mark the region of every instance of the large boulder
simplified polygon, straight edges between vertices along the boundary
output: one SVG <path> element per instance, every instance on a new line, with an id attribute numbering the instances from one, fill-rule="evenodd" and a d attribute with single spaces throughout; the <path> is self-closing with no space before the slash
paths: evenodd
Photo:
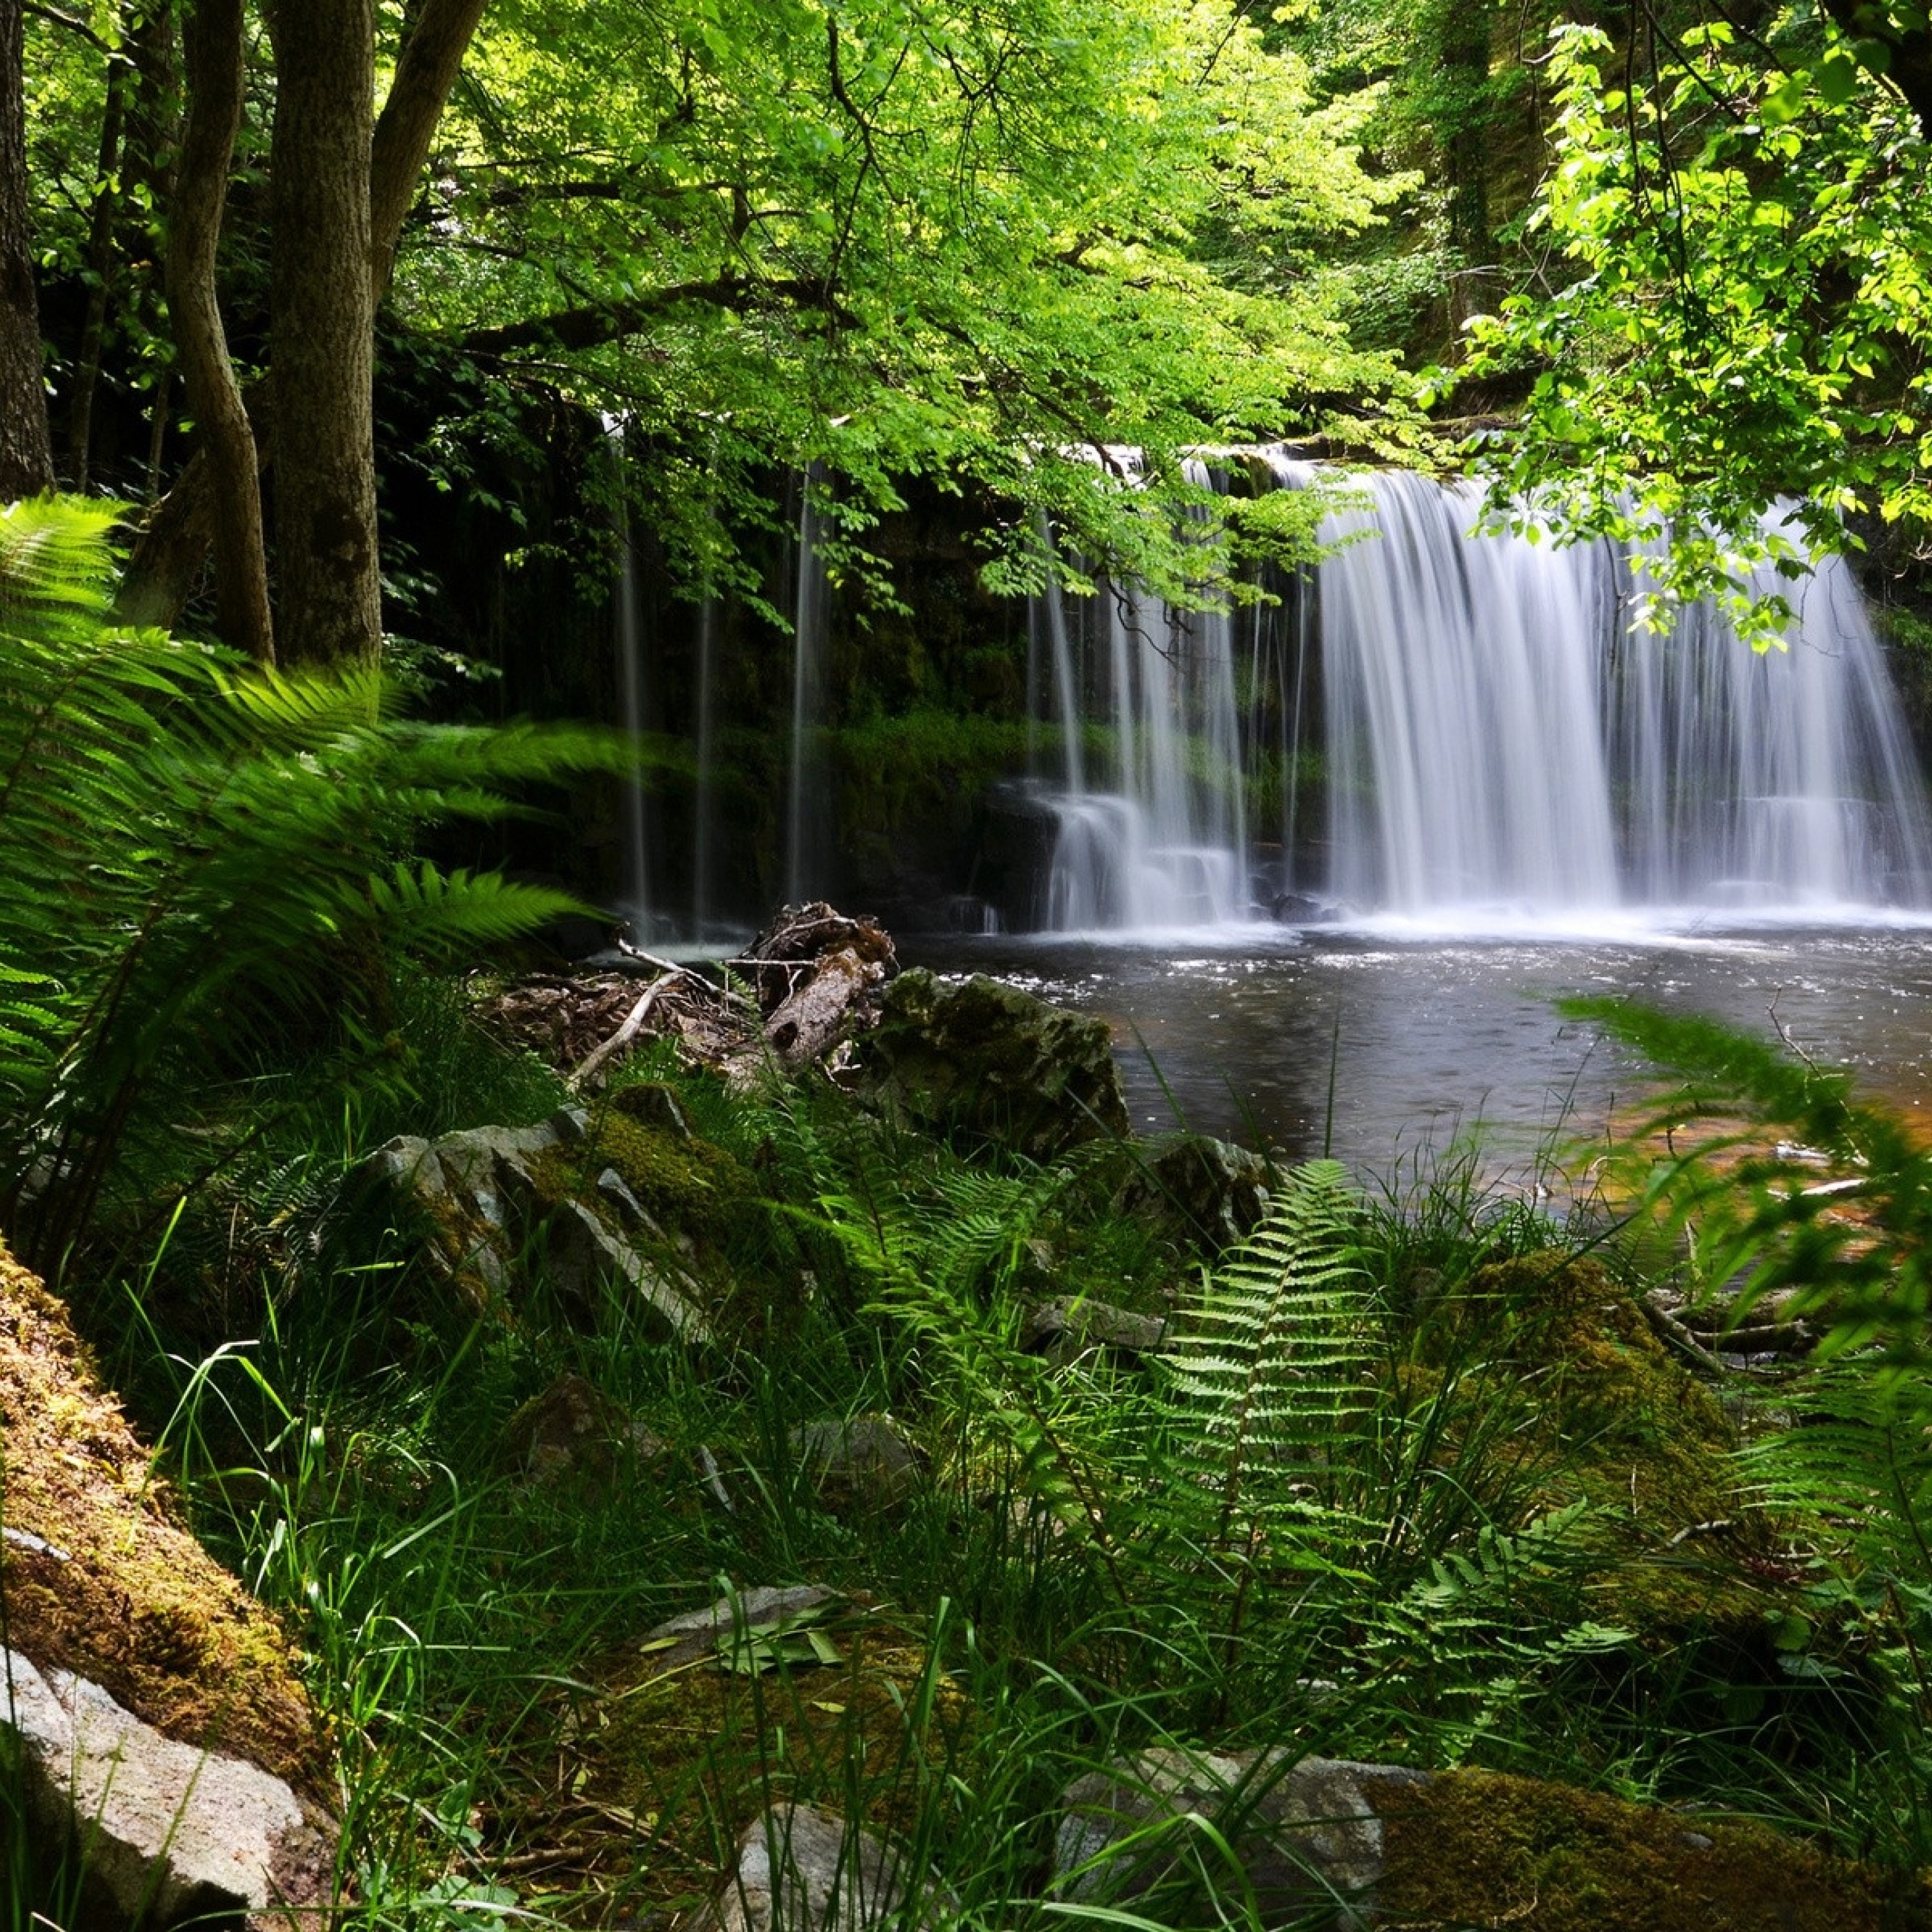
<path id="1" fill-rule="evenodd" d="M 0 1464 L 5 1480 L 0 1564 L 7 1647 L 0 1654 L 0 1727 L 14 1737 L 25 1802 L 46 1846 L 84 1844 L 85 1907 L 91 1924 L 163 1928 L 196 1916 L 223 1912 L 266 1927 L 322 1911 L 330 1899 L 334 1830 L 324 1809 L 331 1755 L 324 1726 L 302 1687 L 295 1652 L 279 1623 L 179 1523 L 168 1490 L 111 1395 L 104 1390 L 61 1304 L 0 1246 Z"/>
<path id="2" fill-rule="evenodd" d="M 886 1108 L 930 1126 L 996 1142 L 1037 1160 L 1048 1160 L 1077 1143 L 1101 1136 L 1125 1137 L 1130 1131 L 1124 1095 L 1105 1022 L 1049 1005 L 1022 990 L 982 976 L 954 984 L 916 969 L 901 974 L 886 989 L 879 1023 L 863 1040 L 860 1089 Z"/>

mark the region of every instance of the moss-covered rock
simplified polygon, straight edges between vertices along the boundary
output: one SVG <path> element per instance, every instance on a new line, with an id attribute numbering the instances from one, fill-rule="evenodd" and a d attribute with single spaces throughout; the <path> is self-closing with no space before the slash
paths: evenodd
<path id="1" fill-rule="evenodd" d="M 206 1551 L 179 1520 L 169 1490 L 112 1395 L 104 1390 L 61 1303 L 0 1246 L 0 1576 L 8 1646 L 43 1668 L 64 1670 L 94 1684 L 169 1738 L 259 1764 L 316 1801 L 328 1792 L 329 1744 L 323 1726 L 301 1683 L 295 1651 L 278 1621 Z"/>
<path id="2" fill-rule="evenodd" d="M 1417 1312 L 1413 1360 L 1400 1372 L 1405 1399 L 1414 1402 L 1453 1375 L 1455 1406 L 1463 1418 L 1480 1418 L 1486 1455 L 1528 1496 L 1531 1515 L 1580 1502 L 1593 1506 L 1598 1540 L 1613 1560 L 1598 1588 L 1606 1618 L 1646 1637 L 1718 1630 L 1755 1642 L 1785 1615 L 1792 1584 L 1773 1560 L 1777 1532 L 1744 1492 L 1733 1458 L 1738 1435 L 1717 1396 L 1665 1348 L 1630 1292 L 1599 1262 L 1553 1250 L 1495 1263 L 1478 1270 L 1461 1289 L 1432 1292 Z M 1467 1418 L 1450 1433 L 1451 1456 L 1478 1426 Z"/>
<path id="3" fill-rule="evenodd" d="M 1130 1132 L 1124 1096 L 1105 1022 L 1051 1006 L 1019 989 L 981 976 L 954 986 L 916 969 L 901 974 L 886 991 L 881 1019 L 862 1044 L 862 1090 L 889 1108 L 930 1127 L 988 1140 L 1043 1161 L 1082 1141 Z"/>
<path id="4" fill-rule="evenodd" d="M 1510 1776 L 1468 1771 L 1375 1790 L 1384 1834 L 1384 1874 L 1378 1895 L 1384 1924 L 1432 1928 L 1507 1924 L 1525 1932 L 1882 1932 L 1932 1926 L 1932 1890 L 1923 1874 L 1891 1876 L 1782 1837 L 1756 1825 L 1624 1803 L 1606 1796 Z"/>

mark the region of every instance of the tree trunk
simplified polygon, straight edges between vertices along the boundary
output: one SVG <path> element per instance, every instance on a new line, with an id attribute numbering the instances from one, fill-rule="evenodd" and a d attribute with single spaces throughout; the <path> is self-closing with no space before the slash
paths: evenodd
<path id="1" fill-rule="evenodd" d="M 488 0 L 420 0 L 400 52 L 391 89 L 374 134 L 367 179 L 370 218 L 370 283 L 373 304 L 386 293 L 398 240 L 440 116 Z M 117 601 L 117 613 L 128 621 L 166 626 L 176 622 L 191 592 L 212 529 L 212 482 L 205 464 L 192 458 L 141 531 Z M 263 460 L 269 460 L 271 436 L 262 435 Z"/>
<path id="2" fill-rule="evenodd" d="M 278 0 L 267 14 L 278 79 L 271 163 L 270 382 L 279 454 L 275 483 L 276 551 L 283 656 L 290 663 L 327 663 L 376 656 L 381 644 L 374 454 L 372 262 L 370 190 L 374 80 L 374 18 L 371 0 Z"/>
<path id="3" fill-rule="evenodd" d="M 54 482 L 32 238 L 26 160 L 22 0 L 0 0 L 0 502 L 50 490 Z"/>
<path id="4" fill-rule="evenodd" d="M 180 369 L 211 477 L 218 631 L 224 640 L 265 664 L 274 662 L 255 440 L 230 358 L 216 294 L 217 249 L 234 141 L 240 124 L 245 82 L 244 0 L 196 0 L 184 23 L 183 45 L 190 97 L 167 256 L 167 286 Z"/>
<path id="5" fill-rule="evenodd" d="M 119 175 L 129 68 L 117 55 L 107 61 L 93 205 L 91 212 L 86 258 L 88 296 L 76 364 L 68 418 L 67 470 L 69 488 L 84 494 L 88 482 L 93 404 L 98 386 L 116 256 L 115 228 L 121 194 L 116 184 Z"/>
<path id="6" fill-rule="evenodd" d="M 374 136 L 370 173 L 374 298 L 380 305 L 390 286 L 400 231 L 415 197 L 434 133 L 484 10 L 485 0 L 423 0 L 416 8 Z"/>

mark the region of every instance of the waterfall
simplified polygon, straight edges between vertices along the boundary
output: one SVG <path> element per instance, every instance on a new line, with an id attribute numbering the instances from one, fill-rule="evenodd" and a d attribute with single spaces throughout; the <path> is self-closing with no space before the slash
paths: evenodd
<path id="1" fill-rule="evenodd" d="M 695 748 L 692 930 L 693 938 L 702 943 L 708 922 L 716 916 L 715 860 L 716 805 L 716 698 L 718 604 L 716 597 L 707 594 L 699 608 L 696 628 Z"/>
<path id="2" fill-rule="evenodd" d="M 800 904 L 828 889 L 824 874 L 829 846 L 827 797 L 820 734 L 823 725 L 829 582 L 820 550 L 822 513 L 816 499 L 817 476 L 810 472 L 799 478 L 794 592 L 794 682 L 784 886 L 788 902 Z"/>
<path id="3" fill-rule="evenodd" d="M 1775 915 L 1925 903 L 1932 874 L 1932 828 L 1877 646 L 1844 561 L 1820 557 L 1810 578 L 1789 585 L 1767 573 L 1759 589 L 1786 590 L 1795 608 L 1781 649 L 1754 653 L 1710 608 L 1688 609 L 1668 633 L 1632 630 L 1628 616 L 1644 560 L 1603 541 L 1564 548 L 1514 536 L 1469 536 L 1481 502 L 1479 489 L 1391 472 L 1364 480 L 1370 506 L 1331 518 L 1329 535 L 1379 532 L 1332 556 L 1319 569 L 1333 895 L 1348 909 L 1432 919 L 1725 910 Z"/>
<path id="4" fill-rule="evenodd" d="M 1171 927 L 1222 924 L 1247 916 L 1250 885 L 1233 625 L 1226 611 L 1180 611 L 1134 586 L 1112 585 L 1083 605 L 1076 628 L 1058 590 L 1048 588 L 1032 634 L 1043 637 L 1052 657 L 1052 685 L 1064 747 L 1062 788 L 1043 798 L 1058 822 L 1048 892 L 1048 925 L 1058 930 Z M 1095 787 L 1085 741 L 1092 724 L 1106 731 L 1108 785 Z M 1196 465 L 1190 480 L 1205 482 L 1205 470 Z"/>
<path id="5" fill-rule="evenodd" d="M 1346 914 L 1480 925 L 1638 914 L 1675 919 L 1709 911 L 1832 917 L 1855 909 L 1932 908 L 1932 822 L 1878 647 L 1847 566 L 1828 556 L 1796 584 L 1765 576 L 1794 606 L 1781 650 L 1754 652 L 1710 608 L 1688 609 L 1666 634 L 1630 628 L 1646 559 L 1605 541 L 1564 547 L 1521 536 L 1472 536 L 1482 503 L 1479 487 L 1387 472 L 1350 480 L 1357 501 L 1324 520 L 1328 555 L 1288 604 L 1234 623 L 1226 612 L 1180 614 L 1130 586 L 1111 586 L 1073 617 L 1054 593 L 1036 611 L 1033 634 L 1067 748 L 1058 786 L 1041 796 L 1056 825 L 1046 922 L 1060 930 L 1216 925 L 1256 916 L 1252 897 L 1287 903 L 1312 886 Z M 1326 875 L 1296 873 L 1298 766 L 1318 740 L 1327 763 Z M 1255 872 L 1245 798 L 1266 765 L 1280 775 L 1280 861 Z M 1282 488 L 1305 485 L 1315 472 L 1270 451 L 1256 467 Z M 1097 733 L 1109 747 L 1103 762 L 1082 744 Z"/>
<path id="6" fill-rule="evenodd" d="M 646 689 L 636 559 L 632 538 L 625 474 L 624 418 L 607 415 L 603 422 L 617 473 L 614 517 L 620 560 L 616 598 L 616 646 L 622 722 L 634 748 L 640 744 L 646 718 Z M 622 788 L 623 878 L 622 903 L 639 942 L 648 944 L 650 908 L 645 796 L 642 784 L 633 779 Z"/>

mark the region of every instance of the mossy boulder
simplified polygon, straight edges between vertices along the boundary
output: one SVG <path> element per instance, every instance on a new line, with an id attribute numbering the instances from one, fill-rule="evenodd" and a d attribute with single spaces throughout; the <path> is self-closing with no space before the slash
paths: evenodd
<path id="1" fill-rule="evenodd" d="M 1385 1926 L 1509 1925 L 1525 1932 L 1883 1932 L 1932 1927 L 1932 1890 L 1924 1874 L 1888 1874 L 1781 1836 L 1753 1822 L 1625 1803 L 1609 1796 L 1502 1774 L 1466 1771 L 1377 1789 L 1374 1799 L 1383 1825 L 1385 1871 L 1378 1895 Z"/>
<path id="2" fill-rule="evenodd" d="M 1612 1558 L 1598 1587 L 1606 1617 L 1648 1639 L 1718 1631 L 1754 1643 L 1780 1624 L 1790 1606 L 1792 1583 L 1774 1560 L 1778 1532 L 1745 1493 L 1734 1458 L 1739 1437 L 1717 1394 L 1666 1349 L 1630 1292 L 1598 1262 L 1550 1250 L 1480 1268 L 1460 1288 L 1432 1288 L 1416 1312 L 1412 1362 L 1403 1372 L 1405 1400 L 1423 1400 L 1438 1378 L 1453 1373 L 1459 1410 L 1486 1418 L 1481 1433 L 1501 1473 L 1529 1496 L 1532 1515 L 1581 1502 L 1592 1507 L 1604 1553 Z"/>
<path id="3" fill-rule="evenodd" d="M 332 1754 L 324 1724 L 303 1689 L 294 1649 L 278 1622 L 206 1551 L 178 1519 L 170 1492 L 75 1335 L 62 1304 L 0 1248 L 0 1765 L 24 1812 L 0 1802 L 0 1838 L 10 1816 L 26 1826 L 33 1854 L 53 1861 L 85 1925 L 102 1932 L 214 1922 L 260 1932 L 325 1916 L 331 1904 L 336 1832 L 325 1808 Z"/>
<path id="4" fill-rule="evenodd" d="M 998 1144 L 1036 1160 L 1048 1160 L 1079 1142 L 1103 1136 L 1125 1137 L 1130 1131 L 1124 1095 L 1105 1022 L 1049 1005 L 1024 991 L 982 976 L 950 984 L 921 969 L 902 973 L 886 991 L 880 1022 L 863 1040 L 860 1090 L 881 1106 L 924 1126 Z"/>
<path id="5" fill-rule="evenodd" d="M 296 1652 L 280 1624 L 206 1551 L 182 1522 L 169 1490 L 112 1395 L 104 1390 L 61 1303 L 0 1246 L 0 1588 L 4 1591 L 8 1645 L 36 1662 L 89 1680 L 168 1738 L 257 1763 L 317 1799 L 329 1790 L 330 1749 L 325 1730 L 301 1682 Z"/>

